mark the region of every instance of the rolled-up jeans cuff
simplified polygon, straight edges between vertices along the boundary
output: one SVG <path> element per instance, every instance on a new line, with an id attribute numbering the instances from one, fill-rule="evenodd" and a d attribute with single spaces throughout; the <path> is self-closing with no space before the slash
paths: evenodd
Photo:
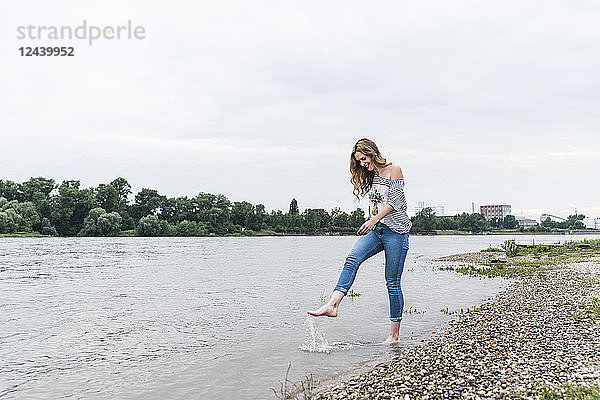
<path id="1" fill-rule="evenodd" d="M 395 322 L 400 322 L 402 319 L 402 317 L 390 317 L 390 321 Z"/>
<path id="2" fill-rule="evenodd" d="M 336 286 L 334 290 L 340 291 L 341 292 L 345 294 L 343 295 L 346 295 L 348 291 L 349 290 L 345 288 L 340 286 Z"/>

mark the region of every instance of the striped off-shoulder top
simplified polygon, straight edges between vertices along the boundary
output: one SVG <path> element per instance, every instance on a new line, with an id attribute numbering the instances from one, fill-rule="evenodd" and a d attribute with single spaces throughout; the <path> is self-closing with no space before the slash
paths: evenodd
<path id="1" fill-rule="evenodd" d="M 371 188 L 368 193 L 369 201 L 369 212 L 371 217 L 377 214 L 386 203 L 394 209 L 380 221 L 395 232 L 402 234 L 410 232 L 412 224 L 407 214 L 407 205 L 404 193 L 404 187 L 405 183 L 403 179 L 393 179 L 385 178 L 375 174 Z"/>

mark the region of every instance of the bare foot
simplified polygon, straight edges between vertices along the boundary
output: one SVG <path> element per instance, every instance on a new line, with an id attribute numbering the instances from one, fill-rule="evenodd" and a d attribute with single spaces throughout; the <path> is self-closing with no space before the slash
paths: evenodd
<path id="1" fill-rule="evenodd" d="M 389 336 L 386 340 L 381 343 L 384 344 L 388 344 L 390 345 L 397 344 L 400 342 L 399 337 L 395 337 Z"/>
<path id="2" fill-rule="evenodd" d="M 337 317 L 337 308 L 331 305 L 327 304 L 326 304 L 324 305 L 323 305 L 319 308 L 315 310 L 311 311 L 307 311 L 308 314 L 314 316 L 320 316 Z"/>

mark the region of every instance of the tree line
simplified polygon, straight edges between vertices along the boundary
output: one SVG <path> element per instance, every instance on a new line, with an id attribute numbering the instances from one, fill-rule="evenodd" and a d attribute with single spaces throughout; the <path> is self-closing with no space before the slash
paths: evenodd
<path id="1" fill-rule="evenodd" d="M 483 232 L 490 232 L 507 229 L 534 232 L 548 232 L 560 230 L 569 230 L 586 229 L 582 221 L 586 216 L 582 214 L 570 215 L 566 221 L 560 222 L 555 222 L 547 219 L 540 224 L 527 228 L 520 228 L 517 219 L 512 215 L 508 215 L 503 218 L 494 218 L 486 220 L 483 214 L 477 213 L 463 213 L 455 216 L 441 217 L 436 216 L 431 208 L 424 208 L 411 219 L 413 223 L 412 232 L 430 232 L 438 230 L 454 230 L 478 233 Z"/>
<path id="2" fill-rule="evenodd" d="M 296 199 L 292 199 L 287 213 L 277 209 L 267 213 L 264 205 L 240 201 L 232 202 L 223 194 L 200 193 L 194 197 L 169 197 L 162 195 L 155 189 L 143 188 L 132 197 L 131 185 L 122 177 L 96 187 L 82 188 L 79 180 L 66 180 L 58 184 L 52 179 L 37 177 L 22 183 L 0 180 L 0 233 L 35 232 L 45 235 L 60 236 L 113 236 L 124 234 L 147 236 L 199 236 L 222 235 L 251 235 L 260 231 L 271 231 L 290 234 L 313 234 L 327 232 L 356 232 L 365 220 L 365 214 L 360 207 L 348 214 L 337 207 L 329 212 L 321 208 L 307 208 L 301 214 Z M 479 213 L 464 213 L 450 217 L 437 217 L 431 208 L 425 208 L 411 218 L 414 232 L 430 232 L 438 230 L 454 230 L 478 233 L 488 231 L 519 228 L 518 222 L 513 215 L 487 220 Z M 536 226 L 519 230 L 533 232 L 584 229 L 584 215 L 576 213 L 563 222 L 554 222 L 549 219 Z"/>
<path id="3" fill-rule="evenodd" d="M 96 187 L 82 188 L 79 180 L 66 180 L 59 184 L 52 179 L 37 177 L 22 183 L 0 180 L 0 233 L 33 232 L 56 236 L 115 236 L 124 232 L 146 236 L 198 236 L 221 235 L 251 235 L 258 231 L 274 231 L 280 233 L 308 234 L 322 232 L 355 232 L 365 222 L 365 213 L 359 208 L 348 214 L 337 207 L 329 212 L 324 209 L 305 209 L 301 214 L 296 200 L 292 199 L 288 211 L 274 210 L 267 212 L 264 205 L 242 201 L 232 202 L 223 194 L 200 193 L 194 197 L 169 197 L 162 195 L 155 189 L 143 188 L 130 199 L 132 194 L 131 186 L 126 179 L 120 177 L 107 184 L 100 184 Z"/>

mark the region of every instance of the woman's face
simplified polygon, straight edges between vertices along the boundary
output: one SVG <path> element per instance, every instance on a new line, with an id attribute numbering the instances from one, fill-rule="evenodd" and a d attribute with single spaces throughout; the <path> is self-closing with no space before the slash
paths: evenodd
<path id="1" fill-rule="evenodd" d="M 358 151 L 356 151 L 354 155 L 354 156 L 356 160 L 362 167 L 367 169 L 369 171 L 373 171 L 374 167 L 370 157 Z"/>

